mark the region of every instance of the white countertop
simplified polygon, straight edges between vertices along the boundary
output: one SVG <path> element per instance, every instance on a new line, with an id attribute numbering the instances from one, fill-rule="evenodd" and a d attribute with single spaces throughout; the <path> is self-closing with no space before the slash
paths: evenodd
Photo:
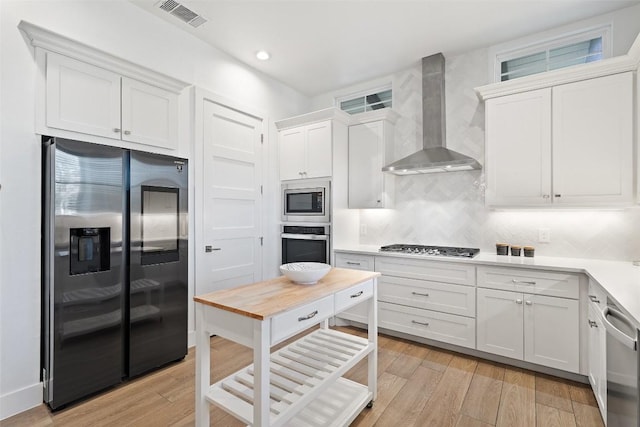
<path id="1" fill-rule="evenodd" d="M 334 248 L 336 252 L 411 258 L 442 262 L 468 263 L 482 265 L 523 267 L 536 269 L 553 270 L 568 272 L 584 273 L 599 284 L 609 295 L 615 303 L 635 321 L 637 327 L 640 328 L 640 266 L 634 266 L 631 261 L 626 262 L 591 259 L 551 257 L 544 256 L 526 257 L 499 256 L 494 253 L 481 252 L 473 258 L 465 258 L 430 256 L 379 252 L 379 246 L 353 246 L 349 247 Z"/>

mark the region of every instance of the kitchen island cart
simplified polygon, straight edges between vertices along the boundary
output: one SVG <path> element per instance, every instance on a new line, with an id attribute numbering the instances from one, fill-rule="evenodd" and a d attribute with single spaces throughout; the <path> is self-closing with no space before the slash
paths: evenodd
<path id="1" fill-rule="evenodd" d="M 214 404 L 248 425 L 255 426 L 347 426 L 370 403 L 376 399 L 377 353 L 377 278 L 380 273 L 334 268 L 315 285 L 298 285 L 283 277 L 235 288 L 222 290 L 195 297 L 196 307 L 196 426 L 209 426 L 209 404 Z M 218 335 L 253 349 L 253 364 L 210 386 L 210 335 Z M 368 337 L 364 338 L 328 328 L 328 318 L 361 302 L 367 304 L 368 320 Z M 368 357 L 368 378 L 366 386 L 341 377 L 364 357 Z M 271 347 L 319 323 L 321 327 L 271 354 Z"/>

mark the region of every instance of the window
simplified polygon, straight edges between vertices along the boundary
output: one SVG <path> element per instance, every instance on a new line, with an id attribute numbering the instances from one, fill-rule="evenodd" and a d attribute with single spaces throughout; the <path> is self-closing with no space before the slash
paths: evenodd
<path id="1" fill-rule="evenodd" d="M 385 108 L 392 108 L 392 90 L 389 86 L 380 90 L 372 90 L 357 94 L 343 97 L 337 99 L 336 103 L 340 105 L 340 109 L 350 114 L 354 114 Z"/>
<path id="2" fill-rule="evenodd" d="M 567 67 L 601 60 L 610 56 L 609 39 L 609 26 L 567 36 L 559 37 L 548 41 L 496 54 L 496 81 L 505 81 L 534 74 Z"/>

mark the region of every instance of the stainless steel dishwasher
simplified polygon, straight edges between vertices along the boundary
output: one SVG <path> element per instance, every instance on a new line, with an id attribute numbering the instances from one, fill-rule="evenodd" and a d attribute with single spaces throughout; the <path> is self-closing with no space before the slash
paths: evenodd
<path id="1" fill-rule="evenodd" d="M 604 311 L 604 322 L 607 333 L 606 339 L 607 357 L 607 427 L 640 427 L 640 408 L 639 385 L 640 360 L 638 348 L 638 330 L 634 324 L 609 298 L 608 303 Z"/>

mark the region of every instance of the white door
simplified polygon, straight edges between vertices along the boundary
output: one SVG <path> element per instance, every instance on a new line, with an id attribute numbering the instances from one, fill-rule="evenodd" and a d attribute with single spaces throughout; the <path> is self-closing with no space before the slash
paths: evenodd
<path id="1" fill-rule="evenodd" d="M 515 292 L 478 288 L 477 293 L 477 349 L 482 351 L 522 360 L 524 351 L 523 324 L 523 295 Z"/>
<path id="2" fill-rule="evenodd" d="M 486 103 L 486 161 L 487 180 L 486 205 L 503 206 L 541 205 L 550 203 L 551 181 L 551 89 L 543 89 L 490 99 Z"/>
<path id="3" fill-rule="evenodd" d="M 203 211 L 198 213 L 203 217 L 200 244 L 196 249 L 196 294 L 247 284 L 262 280 L 261 214 L 262 208 L 261 186 L 262 178 L 262 147 L 261 143 L 262 121 L 254 117 L 206 100 L 203 106 L 203 146 L 202 175 Z"/>
<path id="4" fill-rule="evenodd" d="M 525 343 L 524 360 L 530 362 L 571 372 L 579 373 L 579 304 L 577 300 L 529 294 L 524 294 L 525 305 L 524 328 Z"/>

